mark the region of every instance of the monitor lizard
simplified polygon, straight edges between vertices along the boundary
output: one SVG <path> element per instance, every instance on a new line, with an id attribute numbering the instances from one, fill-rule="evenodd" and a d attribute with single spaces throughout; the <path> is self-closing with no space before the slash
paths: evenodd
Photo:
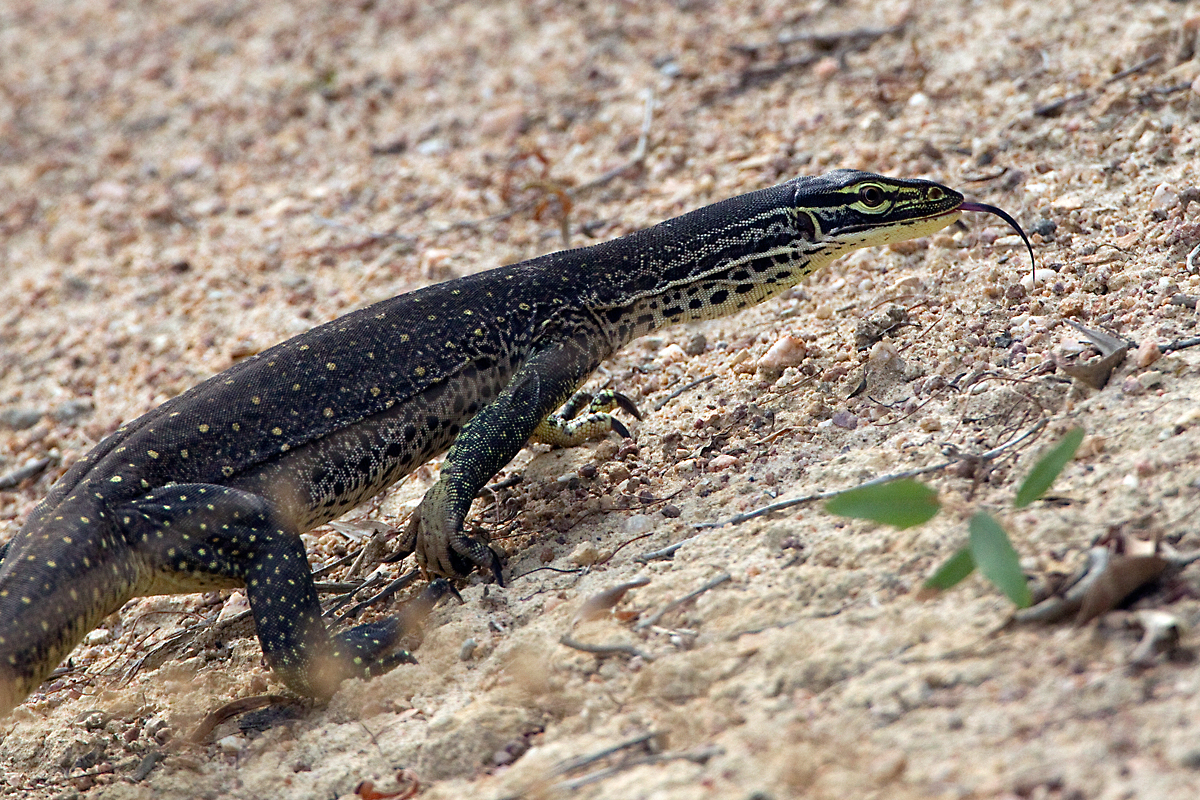
<path id="1" fill-rule="evenodd" d="M 394 649 L 404 626 L 388 618 L 333 635 L 327 633 L 300 534 L 351 509 L 448 449 L 438 480 L 426 493 L 400 538 L 400 554 L 412 553 L 428 575 L 458 577 L 479 566 L 503 580 L 497 553 L 462 530 L 476 492 L 531 439 L 563 447 L 627 429 L 610 411 L 634 405 L 614 391 L 571 397 L 602 361 L 635 338 L 675 323 L 721 317 L 771 298 L 850 250 L 925 236 L 954 222 L 969 205 L 957 191 L 927 180 L 889 178 L 853 170 L 837 170 L 733 197 L 612 241 L 533 258 L 395 296 L 333 320 L 248 358 L 121 427 L 69 468 L 6 546 L 0 564 L 0 717 L 30 694 L 89 631 L 134 596 L 245 586 L 266 661 L 288 687 L 303 695 L 328 698 L 345 677 L 371 677 L 410 657 Z"/>

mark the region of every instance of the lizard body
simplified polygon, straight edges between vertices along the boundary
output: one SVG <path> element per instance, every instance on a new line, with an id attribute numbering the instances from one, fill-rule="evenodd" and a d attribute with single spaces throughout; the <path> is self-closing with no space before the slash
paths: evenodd
<path id="1" fill-rule="evenodd" d="M 625 428 L 608 411 L 630 403 L 615 393 L 602 393 L 578 417 L 579 401 L 555 414 L 602 361 L 632 339 L 669 324 L 723 316 L 776 295 L 850 249 L 927 235 L 957 220 L 963 196 L 935 183 L 839 170 L 817 178 L 801 178 L 714 204 L 620 239 L 531 259 L 393 297 L 331 321 L 247 359 L 123 426 L 70 468 L 11 540 L 0 564 L 0 717 L 27 696 L 91 629 L 133 597 L 245 585 L 266 660 L 289 687 L 305 695 L 328 697 L 343 678 L 377 675 L 409 657 L 392 651 L 402 631 L 394 620 L 369 623 L 333 637 L 326 632 L 300 534 L 346 512 L 438 454 L 449 451 L 439 477 L 414 514 L 400 542 L 430 574 L 460 576 L 479 565 L 502 577 L 495 552 L 461 531 L 477 491 L 532 438 L 564 446 Z"/>

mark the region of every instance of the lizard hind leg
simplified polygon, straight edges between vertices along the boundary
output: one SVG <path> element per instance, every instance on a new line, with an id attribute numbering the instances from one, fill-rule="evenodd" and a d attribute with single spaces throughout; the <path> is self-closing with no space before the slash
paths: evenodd
<path id="1" fill-rule="evenodd" d="M 395 618 L 363 624 L 331 637 L 326 630 L 303 543 L 264 497 L 235 489 L 209 484 L 184 484 L 160 488 L 116 510 L 126 533 L 158 577 L 148 583 L 146 594 L 187 591 L 244 584 L 266 661 L 288 687 L 301 694 L 319 698 L 329 698 L 344 679 L 373 677 L 413 658 L 406 651 L 393 652 L 406 627 Z"/>

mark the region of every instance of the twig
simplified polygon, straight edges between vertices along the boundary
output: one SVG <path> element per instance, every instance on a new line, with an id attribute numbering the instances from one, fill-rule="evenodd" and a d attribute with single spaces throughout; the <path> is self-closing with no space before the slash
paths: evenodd
<path id="1" fill-rule="evenodd" d="M 556 776 L 564 775 L 595 763 L 626 749 L 630 749 L 649 742 L 662 734 L 657 731 L 651 731 L 588 755 L 575 757 L 562 762 L 553 769 L 552 774 Z"/>
<path id="2" fill-rule="evenodd" d="M 373 231 L 357 226 L 352 226 L 318 215 L 313 215 L 312 220 L 316 225 L 355 234 L 362 237 L 360 241 L 348 244 L 338 245 L 329 245 L 312 248 L 307 248 L 300 251 L 301 255 L 313 255 L 319 252 L 333 251 L 338 252 L 347 252 L 364 248 L 380 241 L 388 239 L 411 244 L 417 241 L 417 237 L 397 233 L 393 231 L 385 232 Z"/>
<path id="3" fill-rule="evenodd" d="M 197 726 L 189 737 L 190 741 L 194 743 L 202 743 L 215 728 L 223 722 L 237 715 L 275 705 L 280 705 L 301 708 L 304 704 L 297 699 L 276 695 L 261 695 L 234 700 L 207 714 Z"/>
<path id="4" fill-rule="evenodd" d="M 578 778 L 562 782 L 552 788 L 573 791 L 612 776 L 636 766 L 658 764 L 681 759 L 703 764 L 715 756 L 724 754 L 724 748 L 718 745 L 709 745 L 692 750 L 648 755 L 629 759 L 611 767 L 608 767 Z"/>
<path id="5" fill-rule="evenodd" d="M 656 613 L 645 619 L 640 621 L 634 626 L 634 630 L 641 630 L 657 624 L 666 614 L 698 597 L 704 593 L 730 580 L 732 576 L 728 573 L 723 573 L 692 592 L 666 605 Z"/>
<path id="6" fill-rule="evenodd" d="M 843 492 L 936 472 L 966 459 L 985 461 L 991 460 L 1028 438 L 1040 432 L 1047 424 L 1047 419 L 1041 419 L 1023 434 L 995 448 L 977 456 L 971 455 L 957 456 L 951 460 L 928 466 L 882 476 L 870 480 L 853 487 L 831 491 L 816 492 L 802 497 L 778 502 L 752 511 L 743 513 L 722 521 L 697 523 L 693 526 L 698 530 L 702 530 L 738 524 L 767 514 L 784 510 L 807 503 L 831 498 Z M 652 557 L 664 557 L 663 550 L 638 557 L 637 561 L 648 560 Z M 676 549 L 688 539 L 671 546 Z"/>
<path id="7" fill-rule="evenodd" d="M 558 777 L 597 763 L 627 750 L 651 747 L 653 740 L 661 736 L 663 732 L 653 731 L 632 738 L 592 754 L 575 757 L 559 763 L 548 773 L 552 777 Z M 646 758 L 659 758 L 660 754 L 647 752 L 641 755 L 633 755 L 618 764 L 578 778 L 558 783 L 548 788 L 548 794 L 553 795 L 559 791 L 573 789 L 615 773 L 613 771 L 647 763 Z M 542 796 L 546 787 L 539 783 L 536 788 L 504 796 L 499 800 L 517 800 L 531 794 Z M 680 754 L 673 757 L 688 757 L 688 754 Z"/>
<path id="8" fill-rule="evenodd" d="M 639 166 L 643 163 L 648 152 L 650 133 L 653 119 L 654 93 L 652 88 L 646 88 L 645 93 L 645 102 L 642 127 L 632 156 L 626 163 L 610 170 L 589 181 L 567 190 L 568 196 L 575 197 L 594 188 L 604 185 L 629 170 Z"/>
<path id="9" fill-rule="evenodd" d="M 1102 85 L 1109 85 L 1130 76 L 1141 72 L 1158 63 L 1164 56 L 1160 53 L 1149 56 L 1142 61 L 1116 73 L 1104 81 Z"/>
<path id="10" fill-rule="evenodd" d="M 1163 346 L 1160 351 L 1164 354 L 1200 345 L 1200 336 L 1192 338 L 1174 341 Z"/>
<path id="11" fill-rule="evenodd" d="M 1085 99 L 1089 96 L 1087 92 L 1079 92 L 1074 94 L 1066 96 L 1039 106 L 1035 106 L 1032 112 L 1034 116 L 1041 117 L 1053 117 L 1058 115 L 1068 105 Z"/>
<path id="12" fill-rule="evenodd" d="M 815 54 L 811 54 L 789 59 L 784 59 L 768 65 L 750 67 L 742 71 L 735 91 L 740 92 L 757 84 L 768 82 L 780 77 L 788 72 L 804 68 L 816 63 L 821 57 Z"/>
<path id="13" fill-rule="evenodd" d="M 652 407 L 652 411 L 659 411 L 668 403 L 690 390 L 704 384 L 716 379 L 717 374 L 710 374 L 689 383 L 679 388 L 663 399 L 655 403 Z"/>
<path id="14" fill-rule="evenodd" d="M 771 41 L 745 44 L 735 44 L 730 46 L 734 51 L 751 54 L 776 46 L 786 46 L 797 43 L 807 43 L 820 50 L 832 50 L 846 42 L 869 43 L 888 35 L 901 33 L 905 26 L 901 24 L 884 28 L 861 28 L 825 33 L 804 32 L 780 35 Z"/>
<path id="15" fill-rule="evenodd" d="M 33 461 L 15 469 L 0 477 L 0 490 L 7 490 L 15 488 L 27 479 L 38 475 L 51 463 L 52 459 L 45 457 Z"/>
<path id="16" fill-rule="evenodd" d="M 362 601 L 349 609 L 343 614 L 343 618 L 355 618 L 361 611 L 374 604 L 389 598 L 416 580 L 420 574 L 420 570 L 413 570 L 408 573 L 394 580 L 383 589 L 371 597 Z"/>
<path id="17" fill-rule="evenodd" d="M 685 544 L 699 535 L 694 535 L 669 546 L 637 556 L 634 561 L 641 563 L 646 563 L 653 560 L 657 560 L 671 557 Z"/>
<path id="18" fill-rule="evenodd" d="M 631 645 L 623 644 L 592 644 L 580 642 L 567 635 L 563 635 L 558 642 L 563 645 L 573 649 L 597 655 L 613 655 L 620 654 L 632 657 L 640 657 L 646 661 L 653 661 L 652 656 Z"/>
<path id="19" fill-rule="evenodd" d="M 339 567 L 354 561 L 360 554 L 366 543 L 353 550 L 346 555 L 329 564 L 312 571 L 312 577 L 315 579 Z"/>
<path id="20" fill-rule="evenodd" d="M 1033 116 L 1044 117 L 1053 117 L 1058 115 L 1067 105 L 1088 99 L 1091 93 L 1087 91 L 1081 91 L 1033 108 Z M 1155 54 L 1134 65 L 1111 76 L 1102 82 L 1101 86 L 1107 86 L 1130 76 L 1141 72 L 1162 60 L 1162 54 Z"/>

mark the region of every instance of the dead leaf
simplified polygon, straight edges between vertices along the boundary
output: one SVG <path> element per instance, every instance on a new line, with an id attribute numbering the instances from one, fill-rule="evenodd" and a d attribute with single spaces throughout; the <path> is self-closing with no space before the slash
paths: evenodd
<path id="1" fill-rule="evenodd" d="M 1105 568 L 1090 585 L 1084 597 L 1075 624 L 1082 625 L 1119 606 L 1130 594 L 1159 577 L 1169 565 L 1169 561 L 1159 556 L 1113 556 Z"/>

